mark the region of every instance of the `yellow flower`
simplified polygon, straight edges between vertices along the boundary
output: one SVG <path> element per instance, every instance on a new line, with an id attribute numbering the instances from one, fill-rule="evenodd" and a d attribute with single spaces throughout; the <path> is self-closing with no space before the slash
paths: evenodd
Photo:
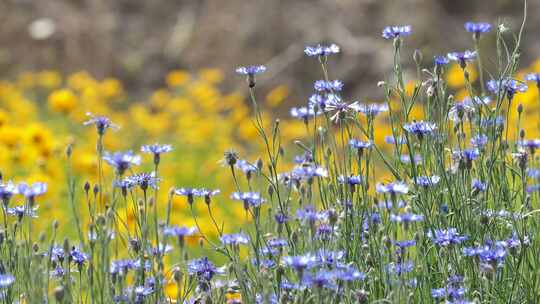
<path id="1" fill-rule="evenodd" d="M 5 126 L 1 128 L 0 129 L 0 142 L 10 148 L 13 148 L 17 146 L 22 138 L 21 130 L 19 128 L 11 126 Z"/>
<path id="2" fill-rule="evenodd" d="M 124 90 L 122 85 L 121 82 L 116 79 L 112 78 L 105 78 L 100 84 L 100 91 L 103 96 L 107 99 L 112 99 L 121 97 L 124 93 Z"/>
<path id="3" fill-rule="evenodd" d="M 61 89 L 52 92 L 48 97 L 48 101 L 49 107 L 52 111 L 64 114 L 68 114 L 76 107 L 77 103 L 77 96 L 69 89 Z"/>
<path id="4" fill-rule="evenodd" d="M 220 82 L 222 81 L 224 77 L 223 72 L 218 69 L 212 69 L 208 68 L 206 69 L 202 69 L 199 71 L 199 75 L 200 79 L 207 82 L 211 84 L 215 84 Z"/>
<path id="5" fill-rule="evenodd" d="M 280 85 L 269 92 L 266 97 L 266 102 L 269 107 L 275 107 L 280 105 L 289 95 L 290 91 L 288 87 L 284 85 Z"/>
<path id="6" fill-rule="evenodd" d="M 185 85 L 191 78 L 190 74 L 188 72 L 181 70 L 174 70 L 170 72 L 169 72 L 166 77 L 166 82 L 169 87 L 176 87 Z"/>
<path id="7" fill-rule="evenodd" d="M 451 64 L 446 74 L 446 80 L 449 87 L 454 88 L 460 88 L 465 86 L 465 80 L 463 71 L 458 64 Z M 477 71 L 474 65 L 469 64 L 466 69 L 469 73 L 469 79 L 472 84 L 477 78 Z"/>
<path id="8" fill-rule="evenodd" d="M 56 71 L 48 70 L 44 70 L 37 74 L 37 81 L 38 85 L 45 88 L 50 89 L 58 88 L 61 84 L 62 82 L 62 78 L 60 74 Z"/>

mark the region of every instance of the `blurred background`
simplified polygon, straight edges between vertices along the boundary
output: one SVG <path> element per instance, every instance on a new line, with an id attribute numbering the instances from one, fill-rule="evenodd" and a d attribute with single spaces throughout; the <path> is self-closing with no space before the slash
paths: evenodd
<path id="1" fill-rule="evenodd" d="M 122 81 L 132 97 L 143 97 L 152 90 L 163 85 L 163 75 L 169 70 L 179 68 L 189 70 L 209 67 L 222 69 L 226 76 L 221 86 L 233 87 L 238 85 L 238 79 L 230 77 L 235 66 L 245 64 L 267 64 L 271 68 L 265 77 L 265 84 L 270 87 L 285 83 L 290 87 L 294 96 L 305 96 L 311 92 L 311 83 L 318 75 L 318 66 L 309 63 L 302 53 L 303 45 L 321 42 L 334 42 L 342 46 L 343 53 L 332 69 L 332 76 L 343 80 L 346 85 L 346 95 L 357 98 L 370 98 L 377 82 L 391 66 L 392 47 L 379 36 L 383 26 L 394 24 L 411 24 L 415 35 L 406 42 L 408 46 L 406 56 L 410 56 L 415 48 L 422 49 L 426 63 L 436 54 L 444 54 L 450 51 L 471 48 L 471 37 L 463 31 L 463 23 L 469 20 L 496 23 L 503 21 L 514 29 L 520 25 L 523 12 L 523 1 L 511 0 L 246 0 L 155 0 L 151 1 L 129 0 L 1 0 L 0 5 L 0 76 L 4 77 L 30 70 L 54 69 L 69 73 L 84 70 L 97 77 L 114 77 Z M 525 65 L 540 55 L 540 42 L 536 38 L 540 30 L 540 19 L 534 14 L 540 10 L 540 1 L 529 1 L 529 17 L 527 25 L 523 57 Z M 482 43 L 494 44 L 492 35 Z"/>

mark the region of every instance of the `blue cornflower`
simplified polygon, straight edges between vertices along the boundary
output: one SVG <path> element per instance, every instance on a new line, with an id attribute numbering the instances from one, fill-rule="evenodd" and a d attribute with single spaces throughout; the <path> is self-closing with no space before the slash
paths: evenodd
<path id="1" fill-rule="evenodd" d="M 434 64 L 437 66 L 443 66 L 448 64 L 449 63 L 449 59 L 445 56 L 444 56 L 439 55 L 434 57 Z"/>
<path id="2" fill-rule="evenodd" d="M 188 273 L 191 275 L 196 275 L 199 280 L 210 281 L 215 275 L 221 273 L 207 257 L 202 257 L 204 258 L 195 259 L 188 262 L 187 267 Z"/>
<path id="3" fill-rule="evenodd" d="M 534 179 L 540 179 L 540 170 L 535 168 L 528 168 L 526 174 L 527 172 L 528 177 Z"/>
<path id="4" fill-rule="evenodd" d="M 315 46 L 306 46 L 304 50 L 304 53 L 308 56 L 312 57 L 316 56 L 321 57 L 326 57 L 330 55 L 339 53 L 340 51 L 340 47 L 335 44 L 327 45 L 323 45 L 319 44 Z"/>
<path id="5" fill-rule="evenodd" d="M 183 246 L 185 238 L 185 237 L 193 235 L 197 230 L 195 227 L 191 227 L 181 226 L 183 227 L 175 226 L 171 226 L 163 228 L 163 235 L 166 236 L 170 236 L 178 238 L 178 243 L 179 241 L 180 246 Z"/>
<path id="6" fill-rule="evenodd" d="M 302 285 L 311 287 L 320 288 L 336 289 L 337 287 L 335 282 L 335 278 L 334 273 L 329 271 L 321 270 L 314 274 L 309 273 L 305 275 L 303 275 L 302 280 Z"/>
<path id="7" fill-rule="evenodd" d="M 386 268 L 389 273 L 392 273 L 397 275 L 400 276 L 405 273 L 411 272 L 414 268 L 414 265 L 412 261 L 402 261 L 404 262 L 396 263 L 392 263 L 388 264 Z"/>
<path id="8" fill-rule="evenodd" d="M 309 164 L 314 162 L 313 154 L 309 151 L 307 151 L 302 154 L 294 156 L 294 163 L 299 164 Z"/>
<path id="9" fill-rule="evenodd" d="M 342 260 L 345 255 L 345 251 L 331 251 L 322 249 L 318 251 L 315 254 L 316 261 L 318 265 L 325 266 L 329 268 L 333 268 L 340 260 Z"/>
<path id="10" fill-rule="evenodd" d="M 26 205 L 22 205 L 20 206 L 16 206 L 12 208 L 8 208 L 6 211 L 7 215 L 15 216 L 20 220 L 25 216 L 27 216 L 31 218 L 37 218 L 37 207 L 27 207 Z"/>
<path id="11" fill-rule="evenodd" d="M 258 192 L 235 192 L 231 195 L 231 199 L 236 200 L 242 201 L 244 205 L 244 209 L 249 209 L 249 207 L 258 207 L 265 202 L 265 201 Z"/>
<path id="12" fill-rule="evenodd" d="M 434 176 L 421 176 L 417 177 L 416 182 L 417 185 L 424 187 L 432 186 L 436 185 L 440 181 L 440 177 L 436 175 L 432 175 Z"/>
<path id="13" fill-rule="evenodd" d="M 373 103 L 369 104 L 361 104 L 357 106 L 357 111 L 364 114 L 369 117 L 374 117 L 383 112 L 387 112 L 389 109 L 389 107 L 387 103 L 377 104 L 379 103 Z"/>
<path id="14" fill-rule="evenodd" d="M 479 157 L 480 156 L 480 152 L 478 149 L 474 148 L 475 149 L 456 150 L 452 152 L 452 159 L 458 164 L 459 168 L 466 169 L 471 169 L 473 161 Z"/>
<path id="15" fill-rule="evenodd" d="M 479 192 L 483 192 L 487 189 L 487 185 L 481 181 L 477 179 L 473 179 L 471 183 L 471 187 L 473 188 L 473 191 Z"/>
<path id="16" fill-rule="evenodd" d="M 354 175 L 348 176 L 344 176 L 342 175 L 337 178 L 338 182 L 342 184 L 347 184 L 350 186 L 354 186 L 358 185 L 362 183 L 362 176 L 359 175 L 355 176 Z"/>
<path id="17" fill-rule="evenodd" d="M 355 267 L 351 266 L 346 266 L 342 265 L 344 266 L 338 266 L 338 269 L 334 271 L 334 274 L 337 280 L 346 281 L 346 282 L 353 281 L 363 280 L 366 278 L 366 274 L 357 270 Z"/>
<path id="18" fill-rule="evenodd" d="M 105 152 L 103 156 L 103 160 L 104 160 L 110 165 L 116 169 L 118 175 L 123 175 L 125 171 L 129 169 L 133 165 L 140 165 L 141 159 L 139 155 L 135 155 L 132 151 L 128 151 L 124 152 L 116 152 L 111 154 L 110 152 Z"/>
<path id="19" fill-rule="evenodd" d="M 222 192 L 219 189 L 211 190 L 204 188 L 202 188 L 197 191 L 198 196 L 203 197 L 205 202 L 205 203 L 209 205 L 211 202 L 211 198 L 216 195 Z"/>
<path id="20" fill-rule="evenodd" d="M 12 285 L 15 281 L 15 277 L 12 275 L 8 273 L 3 273 L 1 274 L 0 275 L 0 288 L 6 288 Z"/>
<path id="21" fill-rule="evenodd" d="M 528 88 L 527 85 L 521 82 L 514 79 L 508 78 L 498 80 L 489 80 L 487 83 L 487 89 L 491 92 L 495 94 L 502 93 L 506 93 L 508 99 L 511 101 L 516 93 L 521 93 L 526 92 Z"/>
<path id="22" fill-rule="evenodd" d="M 294 118 L 300 119 L 304 121 L 306 124 L 309 119 L 319 115 L 319 112 L 317 111 L 312 107 L 300 107 L 298 108 L 294 107 L 290 109 L 290 115 Z"/>
<path id="23" fill-rule="evenodd" d="M 448 59 L 454 61 L 458 62 L 462 68 L 466 68 L 466 63 L 475 59 L 477 55 L 475 51 L 471 51 L 468 50 L 461 52 L 452 52 L 447 54 Z"/>
<path id="24" fill-rule="evenodd" d="M 313 178 L 318 177 L 328 177 L 328 172 L 325 168 L 318 166 L 315 165 L 311 166 L 296 166 L 291 172 L 292 179 L 305 180 L 311 181 Z"/>
<path id="25" fill-rule="evenodd" d="M 286 256 L 282 257 L 282 262 L 286 267 L 290 267 L 300 272 L 304 270 L 305 269 L 314 267 L 316 264 L 316 258 L 314 255 L 307 253 L 309 254 L 304 255 L 294 256 Z"/>
<path id="26" fill-rule="evenodd" d="M 479 258 L 481 263 L 486 263 L 495 266 L 501 267 L 507 254 L 506 248 L 500 244 L 487 241 L 485 245 L 478 247 L 465 247 L 462 251 L 465 256 L 475 256 Z"/>
<path id="27" fill-rule="evenodd" d="M 126 178 L 126 180 L 130 181 L 131 185 L 137 185 L 144 191 L 145 191 L 150 187 L 157 189 L 159 185 L 157 185 L 160 180 L 160 179 L 155 176 L 155 172 L 151 172 L 153 173 L 143 173 L 135 174 Z"/>
<path id="28" fill-rule="evenodd" d="M 246 79 L 249 87 L 251 88 L 255 87 L 256 82 L 255 77 L 256 74 L 264 73 L 266 71 L 266 67 L 262 65 L 256 65 L 252 66 L 244 66 L 238 67 L 235 72 L 241 75 L 245 75 L 247 77 Z"/>
<path id="29" fill-rule="evenodd" d="M 124 196 L 127 195 L 127 190 L 129 190 L 135 186 L 136 185 L 133 180 L 132 180 L 128 178 L 124 178 L 120 180 L 116 180 L 113 182 L 113 186 L 122 190 L 122 193 Z"/>
<path id="30" fill-rule="evenodd" d="M 267 241 L 267 245 L 272 248 L 282 248 L 288 246 L 288 240 L 283 238 L 272 238 Z"/>
<path id="31" fill-rule="evenodd" d="M 165 153 L 167 153 L 173 150 L 172 146 L 167 144 L 166 145 L 156 144 L 158 143 L 150 145 L 145 145 L 141 147 L 141 152 L 146 153 L 157 155 Z"/>
<path id="32" fill-rule="evenodd" d="M 397 182 L 387 183 L 389 184 L 378 183 L 376 186 L 376 192 L 381 193 L 388 193 L 392 195 L 401 194 L 407 194 L 409 189 L 406 183 L 398 181 Z"/>
<path id="33" fill-rule="evenodd" d="M 403 213 L 401 214 L 390 214 L 390 221 L 393 222 L 408 224 L 412 222 L 417 222 L 425 220 L 423 215 L 408 213 Z"/>
<path id="34" fill-rule="evenodd" d="M 327 106 L 337 105 L 335 104 L 341 103 L 341 98 L 337 95 L 332 93 L 328 93 L 323 96 L 319 94 L 314 94 L 309 97 L 308 102 L 309 107 L 311 107 L 315 109 L 319 109 L 324 111 L 328 110 Z"/>
<path id="35" fill-rule="evenodd" d="M 357 101 L 350 103 L 349 103 L 338 101 L 335 102 L 326 104 L 325 111 L 329 112 L 333 111 L 334 113 L 330 118 L 330 120 L 336 123 L 348 117 L 348 114 L 352 111 L 358 111 L 358 103 Z"/>
<path id="36" fill-rule="evenodd" d="M 0 199 L 5 204 L 3 205 L 7 206 L 12 196 L 18 193 L 18 191 L 17 186 L 12 182 L 10 181 L 6 183 L 0 183 Z"/>
<path id="37" fill-rule="evenodd" d="M 249 242 L 249 238 L 246 234 L 240 233 L 236 234 L 223 234 L 220 238 L 221 243 L 224 245 L 231 245 L 248 244 Z"/>
<path id="38" fill-rule="evenodd" d="M 44 194 L 47 190 L 47 184 L 40 182 L 36 182 L 32 184 L 20 183 L 17 186 L 17 193 L 18 193 L 24 196 L 29 199 L 32 199 L 37 196 Z"/>
<path id="39" fill-rule="evenodd" d="M 306 221 L 312 223 L 318 220 L 323 220 L 327 218 L 328 218 L 328 213 L 323 211 L 321 212 L 316 211 L 315 207 L 311 205 L 307 205 L 297 210 L 296 215 L 297 219 L 301 220 L 302 221 Z"/>
<path id="40" fill-rule="evenodd" d="M 533 153 L 537 150 L 536 149 L 540 148 L 540 139 L 532 139 L 530 140 L 523 140 L 518 143 L 522 148 L 525 148 L 530 150 L 531 154 L 535 154 Z"/>
<path id="41" fill-rule="evenodd" d="M 468 236 L 463 236 L 458 233 L 456 228 L 449 228 L 447 229 L 438 229 L 434 230 L 434 233 L 428 232 L 428 236 L 436 245 L 445 247 L 451 245 L 460 243 L 468 239 Z"/>
<path id="42" fill-rule="evenodd" d="M 194 197 L 198 197 L 201 196 L 200 190 L 195 188 L 179 188 L 174 191 L 175 194 L 179 196 L 184 196 L 186 197 L 189 204 L 192 205 L 194 201 Z"/>
<path id="43" fill-rule="evenodd" d="M 289 220 L 289 218 L 286 214 L 279 212 L 274 215 L 274 219 L 278 225 L 282 225 L 283 224 Z"/>
<path id="44" fill-rule="evenodd" d="M 473 136 L 470 141 L 471 145 L 478 149 L 482 149 L 487 143 L 488 142 L 488 138 L 486 135 L 482 134 L 478 134 L 474 136 Z"/>
<path id="45" fill-rule="evenodd" d="M 266 71 L 266 67 L 263 65 L 256 65 L 252 66 L 243 66 L 239 67 L 236 69 L 236 73 L 243 75 L 249 76 L 251 75 L 252 76 L 257 74 L 262 73 Z"/>
<path id="46" fill-rule="evenodd" d="M 466 117 L 470 117 L 470 113 L 471 114 L 475 112 L 475 108 L 468 103 L 465 100 L 461 102 L 456 102 L 449 110 L 448 115 L 449 119 L 455 122 L 464 121 L 462 120 Z"/>
<path id="47" fill-rule="evenodd" d="M 536 82 L 537 86 L 539 86 L 540 88 L 540 73 L 530 73 L 526 75 L 525 78 L 526 81 L 531 81 Z"/>
<path id="48" fill-rule="evenodd" d="M 412 30 L 411 26 L 407 25 L 403 26 L 388 26 L 383 29 L 382 33 L 382 37 L 386 39 L 393 39 L 401 37 L 409 36 L 412 32 Z"/>
<path id="49" fill-rule="evenodd" d="M 535 185 L 530 185 L 526 187 L 526 191 L 527 193 L 531 193 L 540 191 L 540 184 L 533 184 Z"/>
<path id="50" fill-rule="evenodd" d="M 491 24 L 483 22 L 478 23 L 472 22 L 465 22 L 464 26 L 467 32 L 473 33 L 475 36 L 475 38 L 478 38 L 480 34 L 489 32 L 492 28 Z"/>
<path id="51" fill-rule="evenodd" d="M 413 121 L 413 122 L 406 124 L 403 126 L 404 130 L 410 133 L 415 134 L 421 140 L 424 136 L 429 135 L 433 133 L 437 130 L 437 128 L 436 124 L 431 122 L 417 121 Z"/>
<path id="52" fill-rule="evenodd" d="M 71 249 L 70 254 L 70 260 L 74 263 L 79 267 L 82 267 L 84 264 L 89 258 L 89 256 L 85 253 L 83 252 L 79 249 L 74 247 L 74 248 Z"/>
<path id="53" fill-rule="evenodd" d="M 391 242 L 397 247 L 401 249 L 399 250 L 403 250 L 405 248 L 411 247 L 416 245 L 416 240 L 404 240 L 402 241 L 395 241 Z"/>
<path id="54" fill-rule="evenodd" d="M 343 87 L 343 83 L 339 80 L 326 81 L 324 80 L 316 80 L 314 84 L 314 89 L 319 92 L 329 93 L 339 91 L 341 91 Z"/>
<path id="55" fill-rule="evenodd" d="M 258 167 L 254 164 L 242 159 L 240 159 L 236 162 L 235 166 L 243 172 L 249 180 L 251 178 L 252 174 L 258 171 Z"/>
<path id="56" fill-rule="evenodd" d="M 93 115 L 92 113 L 87 113 L 85 114 L 91 118 L 83 123 L 85 125 L 90 125 L 92 124 L 96 126 L 97 131 L 100 136 L 104 135 L 105 131 L 110 128 L 113 129 L 118 129 L 119 127 L 113 123 L 110 119 L 104 116 Z"/>
<path id="57" fill-rule="evenodd" d="M 373 142 L 369 140 L 368 141 L 364 141 L 356 139 L 350 139 L 349 141 L 349 145 L 360 153 L 362 153 L 364 149 L 368 149 L 372 147 L 373 146 Z"/>
<path id="58" fill-rule="evenodd" d="M 124 259 L 118 259 L 120 260 L 116 260 L 112 261 L 110 266 L 109 271 L 111 275 L 117 275 L 124 276 L 131 270 L 140 268 L 141 265 L 140 260 Z"/>
<path id="59" fill-rule="evenodd" d="M 485 118 L 481 119 L 480 123 L 481 127 L 486 128 L 492 126 L 504 126 L 504 124 L 505 122 L 503 117 L 501 116 L 497 116 L 496 118 L 492 119 L 487 119 Z"/>
<path id="60" fill-rule="evenodd" d="M 154 164 L 157 165 L 159 164 L 161 156 L 161 154 L 166 153 L 167 153 L 173 150 L 172 146 L 170 145 L 161 145 L 156 143 L 156 144 L 149 145 L 145 145 L 141 147 L 141 152 L 145 153 L 152 154 L 154 159 Z"/>
<path id="61" fill-rule="evenodd" d="M 407 164 L 411 163 L 411 158 L 409 154 L 404 154 L 400 156 L 400 161 L 405 164 Z M 421 163 L 422 159 L 422 156 L 418 154 L 415 154 L 412 161 L 414 165 Z"/>

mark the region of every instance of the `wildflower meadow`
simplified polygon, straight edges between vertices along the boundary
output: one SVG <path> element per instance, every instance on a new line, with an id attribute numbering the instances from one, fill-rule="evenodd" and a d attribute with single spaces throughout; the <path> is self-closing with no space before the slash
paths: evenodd
<path id="1" fill-rule="evenodd" d="M 465 22 L 462 33 L 471 37 L 469 50 L 454 50 L 449 36 L 447 53 L 429 59 L 407 41 L 416 31 L 409 25 L 391 25 L 372 35 L 384 41 L 393 54 L 390 72 L 371 86 L 383 97 L 379 100 L 352 99 L 342 94 L 345 84 L 334 76 L 336 63 L 347 49 L 333 43 L 308 44 L 304 49 L 305 63 L 319 68 L 309 85 L 312 94 L 295 103 L 286 84 L 266 90 L 260 89 L 273 65 L 240 65 L 236 70 L 201 69 L 197 71 L 175 70 L 166 75 L 163 88 L 153 91 L 148 101 L 131 100 L 122 83 L 116 78 L 96 78 L 83 71 L 66 75 L 54 70 L 23 73 L 17 78 L 0 80 L 0 199 L 3 205 L 0 226 L 0 302 L 6 303 L 209 303 L 538 303 L 540 298 L 540 160 L 536 152 L 540 147 L 540 60 L 520 64 L 521 46 L 531 38 L 524 30 L 528 15 L 526 1 L 522 25 L 514 29 L 503 22 Z M 235 78 L 241 90 L 228 92 L 218 87 L 224 78 Z"/>

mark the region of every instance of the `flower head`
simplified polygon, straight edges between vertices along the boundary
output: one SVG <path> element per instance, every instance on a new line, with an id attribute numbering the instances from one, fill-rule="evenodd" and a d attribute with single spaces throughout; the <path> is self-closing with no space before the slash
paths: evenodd
<path id="1" fill-rule="evenodd" d="M 18 191 L 17 186 L 12 182 L 10 181 L 6 183 L 0 183 L 0 200 L 2 200 L 4 204 L 8 203 L 12 196 L 18 193 Z"/>
<path id="2" fill-rule="evenodd" d="M 241 201 L 244 203 L 244 207 L 246 210 L 250 207 L 258 207 L 265 202 L 265 201 L 258 192 L 234 192 L 231 196 L 232 199 Z"/>
<path id="3" fill-rule="evenodd" d="M 314 84 L 314 89 L 319 92 L 323 92 L 328 93 L 332 92 L 341 91 L 343 87 L 343 83 L 339 80 L 328 81 L 322 80 L 316 80 Z"/>
<path id="4" fill-rule="evenodd" d="M 313 57 L 315 56 L 322 57 L 326 57 L 330 55 L 339 53 L 340 51 L 340 47 L 335 44 L 327 45 L 323 45 L 319 44 L 315 46 L 306 46 L 304 52 L 307 56 Z"/>
<path id="5" fill-rule="evenodd" d="M 249 238 L 246 234 L 240 233 L 236 234 L 223 234 L 220 238 L 222 244 L 227 245 L 231 245 L 248 244 L 249 242 Z"/>
<path id="6" fill-rule="evenodd" d="M 476 35 L 475 37 L 479 36 L 482 33 L 486 33 L 490 31 L 492 27 L 491 24 L 483 22 L 476 23 L 474 22 L 466 22 L 464 25 L 466 31 L 472 33 Z"/>
<path id="7" fill-rule="evenodd" d="M 362 104 L 358 105 L 357 110 L 359 112 L 369 117 L 374 117 L 383 112 L 388 112 L 389 108 L 388 104 L 384 103 L 380 104 L 376 103 L 373 103 L 369 104 Z"/>
<path id="8" fill-rule="evenodd" d="M 420 186 L 425 187 L 433 186 L 439 183 L 440 179 L 440 177 L 436 175 L 431 175 L 433 176 L 421 176 L 417 177 L 416 182 L 416 184 Z"/>
<path id="9" fill-rule="evenodd" d="M 458 233 L 456 228 L 450 228 L 446 229 L 437 229 L 433 232 L 428 232 L 428 236 L 436 245 L 444 247 L 449 245 L 458 244 L 468 239 L 468 236 L 463 236 Z"/>
<path id="10" fill-rule="evenodd" d="M 121 175 L 133 165 L 140 165 L 141 161 L 140 156 L 135 154 L 131 151 L 124 152 L 113 152 L 115 153 L 105 152 L 103 158 L 108 164 L 115 168 L 118 174 Z"/>
<path id="11" fill-rule="evenodd" d="M 434 64 L 437 66 L 443 66 L 448 64 L 449 63 L 449 59 L 445 56 L 444 56 L 439 55 L 434 57 Z"/>
<path id="12" fill-rule="evenodd" d="M 319 113 L 312 107 L 300 107 L 298 108 L 295 107 L 291 108 L 290 113 L 293 118 L 302 119 L 306 124 L 309 119 L 314 117 L 318 115 Z"/>
<path id="13" fill-rule="evenodd" d="M 137 185 L 144 191 L 148 189 L 150 187 L 156 189 L 157 189 L 160 179 L 155 176 L 155 172 L 151 172 L 153 173 L 141 173 L 130 176 L 125 179 L 127 184 L 132 186 Z"/>
<path id="14" fill-rule="evenodd" d="M 41 182 L 37 182 L 32 184 L 21 183 L 17 185 L 17 193 L 18 193 L 30 199 L 32 199 L 36 196 L 38 196 L 44 194 L 47 190 L 47 184 Z"/>
<path id="15" fill-rule="evenodd" d="M 426 136 L 427 135 L 433 134 L 437 129 L 437 125 L 436 124 L 431 122 L 417 121 L 413 121 L 412 123 L 408 123 L 403 126 L 404 130 L 415 135 L 420 139 Z"/>
<path id="16" fill-rule="evenodd" d="M 251 76 L 262 73 L 266 71 L 266 67 L 262 65 L 257 65 L 253 66 L 243 66 L 239 67 L 236 69 L 236 73 L 243 75 L 247 75 L 247 76 L 251 75 Z"/>
<path id="17" fill-rule="evenodd" d="M 105 133 L 106 129 L 118 129 L 119 127 L 113 123 L 110 119 L 104 116 L 94 115 L 91 113 L 86 113 L 86 115 L 90 117 L 89 120 L 86 121 L 82 124 L 87 125 L 95 125 L 98 133 L 101 136 Z"/>
<path id="18" fill-rule="evenodd" d="M 511 101 L 516 93 L 521 93 L 526 92 L 528 88 L 526 84 L 511 78 L 505 78 L 507 79 L 496 80 L 492 79 L 487 82 L 487 89 L 491 92 L 495 94 L 502 93 L 506 93 L 508 99 Z"/>
<path id="19" fill-rule="evenodd" d="M 525 80 L 528 81 L 536 82 L 537 86 L 540 86 L 540 73 L 530 73 L 525 76 Z"/>
<path id="20" fill-rule="evenodd" d="M 382 37 L 386 39 L 393 39 L 401 37 L 409 36 L 412 32 L 412 30 L 411 26 L 407 25 L 403 26 L 388 26 L 384 28 L 382 33 Z"/>
<path id="21" fill-rule="evenodd" d="M 471 51 L 468 50 L 461 52 L 452 52 L 447 54 L 448 59 L 454 61 L 458 62 L 462 68 L 466 68 L 466 63 L 475 59 L 477 55 L 475 51 Z"/>
<path id="22" fill-rule="evenodd" d="M 409 189 L 406 183 L 398 181 L 399 182 L 386 183 L 388 184 L 378 183 L 376 186 L 376 191 L 379 193 L 388 193 L 392 195 L 401 194 L 407 194 Z"/>

